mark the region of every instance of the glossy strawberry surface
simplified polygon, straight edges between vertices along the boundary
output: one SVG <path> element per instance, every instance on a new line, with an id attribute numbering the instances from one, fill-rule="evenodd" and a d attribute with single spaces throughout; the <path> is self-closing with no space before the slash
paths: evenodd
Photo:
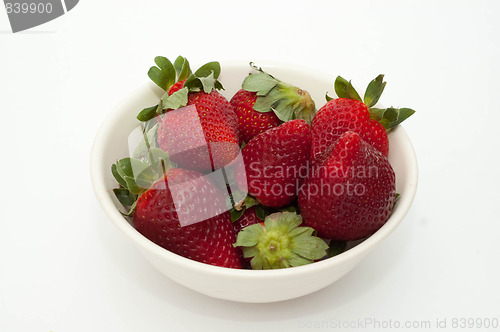
<path id="1" fill-rule="evenodd" d="M 332 99 L 319 109 L 312 121 L 311 125 L 312 129 L 312 137 L 311 158 L 314 160 L 323 153 L 344 133 L 348 131 L 352 131 L 359 134 L 363 140 L 374 147 L 387 157 L 389 146 L 388 138 L 386 130 L 382 124 L 375 120 L 370 118 L 370 113 L 368 107 L 363 103 L 356 100 L 344 98 L 337 99 Z"/>
<path id="2" fill-rule="evenodd" d="M 235 233 L 237 234 L 244 228 L 251 225 L 262 222 L 264 221 L 260 219 L 257 216 L 256 212 L 256 208 L 257 207 L 253 206 L 251 207 L 246 209 L 242 216 L 237 219 L 237 220 L 233 222 L 234 230 L 235 228 Z"/>
<path id="3" fill-rule="evenodd" d="M 305 225 L 312 227 L 317 231 L 320 237 L 346 241 L 360 239 L 372 234 L 382 226 L 388 219 L 394 204 L 395 196 L 395 174 L 388 160 L 382 153 L 366 142 L 355 132 L 349 131 L 344 134 L 319 157 L 311 169 L 308 177 L 300 188 L 298 203 Z"/>
<path id="4" fill-rule="evenodd" d="M 240 137 L 240 142 L 248 143 L 252 138 L 268 129 L 279 126 L 282 122 L 273 111 L 265 112 L 259 112 L 253 109 L 253 107 L 257 99 L 257 95 L 255 92 L 251 92 L 241 89 L 230 99 L 230 104 L 232 105 L 237 118 Z"/>
<path id="5" fill-rule="evenodd" d="M 306 176 L 310 153 L 311 139 L 310 126 L 303 120 L 291 120 L 277 127 L 268 130 L 256 136 L 242 149 L 243 159 L 245 164 L 246 176 L 249 194 L 256 198 L 259 203 L 271 207 L 279 207 L 291 203 L 297 196 L 297 190 L 302 178 Z"/>
<path id="6" fill-rule="evenodd" d="M 155 183 L 153 187 L 140 196 L 137 202 L 133 218 L 135 228 L 148 239 L 160 246 L 181 256 L 201 262 L 222 267 L 241 268 L 240 258 L 233 244 L 236 240 L 234 230 L 229 213 L 225 209 L 224 197 L 216 186 L 208 179 L 197 172 L 175 168 L 167 171 L 165 177 Z M 181 220 L 188 225 L 181 227 Z M 211 216 L 205 220 L 203 216 Z"/>
<path id="7" fill-rule="evenodd" d="M 263 223 L 263 221 L 257 217 L 256 210 L 256 206 L 251 207 L 246 209 L 242 215 L 235 221 L 233 223 L 234 229 L 237 238 L 239 232 L 246 227 L 259 223 Z M 243 252 L 241 247 L 236 247 L 236 248 L 243 268 L 251 269 L 250 258 L 244 258 Z"/>
<path id="8" fill-rule="evenodd" d="M 239 154 L 239 142 L 236 116 L 228 100 L 217 91 L 213 90 L 208 94 L 202 91 L 189 93 L 187 106 L 191 105 L 195 106 L 198 117 L 192 117 L 178 110 L 170 111 L 163 115 L 163 119 L 158 129 L 158 143 L 161 149 L 170 153 L 172 161 L 185 168 L 203 172 L 208 172 L 226 166 Z"/>

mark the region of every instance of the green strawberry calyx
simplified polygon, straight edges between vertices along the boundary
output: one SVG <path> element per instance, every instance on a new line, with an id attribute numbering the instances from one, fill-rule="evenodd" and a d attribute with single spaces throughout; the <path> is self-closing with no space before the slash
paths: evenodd
<path id="1" fill-rule="evenodd" d="M 154 183 L 165 175 L 166 171 L 176 166 L 170 160 L 168 153 L 162 150 L 157 146 L 156 139 L 158 125 L 157 124 L 148 130 L 144 127 L 143 129 L 144 139 L 139 142 L 131 157 L 127 157 L 116 161 L 111 167 L 111 171 L 113 176 L 118 183 L 120 187 L 113 189 L 113 191 L 118 200 L 124 207 L 129 209 L 121 214 L 129 216 L 134 212 L 136 202 L 139 196 L 150 188 Z"/>
<path id="2" fill-rule="evenodd" d="M 270 215 L 265 218 L 264 225 L 258 224 L 251 225 L 244 228 L 238 233 L 237 242 L 233 245 L 236 247 L 242 247 L 244 258 L 251 258 L 250 262 L 253 269 L 257 270 L 268 269 L 277 269 L 305 265 L 313 262 L 327 256 L 328 246 L 325 241 L 320 238 L 315 236 L 315 229 L 308 227 L 299 227 L 302 222 L 302 217 L 294 212 L 278 212 Z"/>
<path id="3" fill-rule="evenodd" d="M 391 107 L 384 109 L 378 108 L 374 108 L 381 96 L 387 82 L 383 81 L 384 75 L 380 74 L 369 83 L 362 99 L 351 83 L 351 81 L 348 81 L 340 76 L 337 77 L 334 83 L 334 88 L 336 93 L 339 98 L 344 98 L 353 99 L 364 103 L 368 107 L 371 118 L 381 123 L 388 132 L 416 112 L 409 108 L 397 108 Z M 333 99 L 327 95 L 326 96 L 327 101 Z"/>
<path id="4" fill-rule="evenodd" d="M 153 82 L 159 87 L 165 91 L 158 104 L 144 109 L 137 115 L 137 119 L 144 122 L 152 119 L 170 109 L 176 109 L 186 105 L 188 101 L 188 96 L 190 92 L 198 92 L 202 91 L 208 94 L 214 90 L 220 90 L 224 88 L 218 79 L 221 71 L 220 63 L 215 61 L 206 63 L 193 73 L 187 59 L 181 56 L 177 57 L 173 64 L 167 57 L 157 56 L 155 59 L 156 66 L 152 66 L 148 71 L 148 75 Z M 170 94 L 169 91 L 172 86 L 179 82 L 184 82 L 182 88 Z"/>
<path id="5" fill-rule="evenodd" d="M 262 113 L 273 111 L 280 120 L 284 122 L 295 119 L 302 119 L 310 124 L 316 112 L 315 104 L 308 92 L 295 86 L 284 82 L 263 71 L 261 67 L 256 67 L 251 61 L 250 65 L 257 73 L 250 73 L 244 80 L 242 84 L 242 88 L 247 91 L 256 93 L 257 97 L 253 109 Z"/>

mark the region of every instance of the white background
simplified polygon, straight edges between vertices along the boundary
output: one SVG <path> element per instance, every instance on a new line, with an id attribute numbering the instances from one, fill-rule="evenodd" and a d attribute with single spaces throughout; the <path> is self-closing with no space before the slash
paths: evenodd
<path id="1" fill-rule="evenodd" d="M 348 325 L 345 330 L 381 330 L 391 324 L 432 324 L 427 330 L 435 330 L 439 319 L 451 331 L 453 318 L 499 318 L 500 276 L 499 160 L 500 84 L 500 1 L 162 1 L 158 0 L 114 1 L 82 0 L 72 11 L 58 19 L 25 32 L 12 35 L 5 10 L 0 6 L 0 331 L 253 331 L 257 329 L 279 331 L 334 330 L 337 325 Z M 341 75 L 364 87 L 378 73 L 385 73 L 388 84 L 381 100 L 388 105 L 412 107 L 418 112 L 404 124 L 416 150 L 420 171 L 419 187 L 413 207 L 400 227 L 353 271 L 332 286 L 303 298 L 274 304 L 240 304 L 209 298 L 175 284 L 151 267 L 101 211 L 90 183 L 89 160 L 93 139 L 103 119 L 121 99 L 148 81 L 146 73 L 156 55 L 164 55 L 172 59 L 181 53 L 193 64 L 234 59 L 283 61 L 314 67 L 335 77 Z"/>

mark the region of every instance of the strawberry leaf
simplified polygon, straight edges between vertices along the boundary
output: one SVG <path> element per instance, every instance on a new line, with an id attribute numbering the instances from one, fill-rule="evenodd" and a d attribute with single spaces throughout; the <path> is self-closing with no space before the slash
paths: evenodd
<path id="1" fill-rule="evenodd" d="M 216 80 L 214 84 L 215 89 L 218 90 L 224 90 L 224 88 L 221 82 L 217 80 Z"/>
<path id="2" fill-rule="evenodd" d="M 229 210 L 231 218 L 231 221 L 234 222 L 236 221 L 242 216 L 245 211 L 245 209 L 237 210 L 233 208 L 229 209 Z"/>
<path id="3" fill-rule="evenodd" d="M 165 91 L 169 88 L 175 83 L 176 79 L 176 72 L 174 67 L 172 63 L 166 57 L 158 56 L 155 59 L 156 66 L 151 67 L 148 72 L 148 75 L 153 82 Z"/>
<path id="4" fill-rule="evenodd" d="M 149 107 L 143 109 L 137 116 L 137 120 L 145 122 L 148 121 L 152 119 L 156 116 L 156 111 L 158 107 L 158 105 L 153 106 Z"/>
<path id="5" fill-rule="evenodd" d="M 157 104 L 156 113 L 158 115 L 160 115 L 164 113 L 163 108 L 164 104 L 163 106 L 163 101 L 161 98 L 158 105 Z"/>
<path id="6" fill-rule="evenodd" d="M 188 101 L 188 97 L 189 89 L 186 87 L 183 88 L 175 92 L 171 95 L 169 97 L 167 93 L 165 93 L 161 100 L 163 104 L 163 108 L 164 110 L 169 109 L 177 109 L 181 107 L 186 105 Z"/>
<path id="7" fill-rule="evenodd" d="M 394 209 L 401 195 L 398 193 L 396 193 L 395 198 L 393 205 L 392 209 L 393 208 Z"/>
<path id="8" fill-rule="evenodd" d="M 118 161 L 115 165 L 114 163 L 111 168 L 112 174 L 115 179 L 122 187 L 126 188 L 127 185 L 125 180 L 124 179 L 117 170 Z"/>
<path id="9" fill-rule="evenodd" d="M 215 89 L 219 90 L 223 88 L 222 84 L 218 81 L 216 75 L 215 77 L 215 72 L 212 71 L 203 76 L 196 76 L 196 73 L 188 77 L 183 85 L 191 92 L 197 92 L 202 90 L 206 93 L 210 93 L 211 91 Z"/>
<path id="10" fill-rule="evenodd" d="M 260 237 L 264 236 L 264 231 L 261 225 L 259 224 L 254 224 L 244 228 L 239 232 L 238 236 L 237 241 L 234 246 L 238 246 L 249 247 L 255 246 L 259 243 Z M 251 257 L 253 256 L 248 256 Z"/>
<path id="11" fill-rule="evenodd" d="M 134 178 L 126 176 L 125 178 L 124 178 L 127 184 L 127 187 L 130 192 L 137 195 L 141 194 L 144 190 L 144 188 L 139 187 L 136 183 L 134 179 Z"/>
<path id="12" fill-rule="evenodd" d="M 157 177 L 151 168 L 148 167 L 138 174 L 135 178 L 135 182 L 138 187 L 144 189 L 149 189 L 156 179 Z"/>
<path id="13" fill-rule="evenodd" d="M 194 76 L 199 78 L 202 77 L 207 77 L 213 73 L 213 76 L 216 80 L 219 76 L 221 71 L 221 67 L 219 62 L 209 62 L 200 67 L 194 74 Z"/>
<path id="14" fill-rule="evenodd" d="M 385 87 L 386 83 L 386 82 L 383 81 L 384 75 L 380 74 L 382 75 L 378 75 L 375 79 L 370 82 L 365 92 L 364 99 L 363 97 L 364 102 L 367 106 L 369 108 L 375 105 L 378 101 Z"/>
<path id="15" fill-rule="evenodd" d="M 158 146 L 157 145 L 157 132 L 159 125 L 157 122 L 155 125 L 146 132 L 146 128 L 143 129 L 143 135 L 144 139 L 140 141 L 132 154 L 132 157 L 135 158 L 140 159 L 146 157 L 150 148 Z"/>
<path id="16" fill-rule="evenodd" d="M 325 98 L 328 103 L 329 101 L 334 99 L 334 98 L 329 96 L 327 92 L 325 95 Z"/>
<path id="17" fill-rule="evenodd" d="M 116 171 L 125 182 L 125 188 L 129 189 L 131 193 L 135 194 L 139 194 L 145 189 L 149 187 L 154 176 L 152 171 L 147 163 L 141 160 L 127 157 L 120 160 L 117 163 Z"/>
<path id="18" fill-rule="evenodd" d="M 347 242 L 345 241 L 339 241 L 331 240 L 329 244 L 328 255 L 330 257 L 336 256 L 337 255 L 345 251 L 347 247 Z"/>
<path id="19" fill-rule="evenodd" d="M 259 112 L 264 113 L 272 111 L 273 108 L 281 98 L 279 91 L 274 90 L 274 92 L 269 93 L 265 98 L 259 97 L 261 98 L 257 98 L 255 103 L 253 107 L 254 110 Z M 280 117 L 277 113 L 278 118 Z"/>
<path id="20" fill-rule="evenodd" d="M 253 110 L 263 113 L 273 111 L 280 120 L 284 122 L 294 119 L 302 119 L 310 123 L 316 111 L 314 102 L 308 92 L 292 85 L 282 81 L 263 71 L 260 67 L 256 67 L 253 63 L 250 63 L 251 68 L 258 71 L 257 73 L 250 73 L 244 80 L 242 84 L 242 89 L 256 94 L 257 98 L 253 106 Z"/>
<path id="21" fill-rule="evenodd" d="M 133 173 L 130 159 L 132 158 L 127 157 L 117 161 L 116 166 L 116 171 L 119 175 L 121 178 L 125 180 L 125 177 L 133 177 Z"/>
<path id="22" fill-rule="evenodd" d="M 120 176 L 124 179 L 126 178 L 124 177 L 132 177 L 133 179 L 133 175 L 134 173 L 132 163 L 136 164 L 135 163 L 135 161 L 140 161 L 129 157 L 121 159 L 117 162 L 117 166 L 116 170 Z"/>
<path id="23" fill-rule="evenodd" d="M 398 109 L 398 117 L 396 121 L 396 122 L 393 123 L 391 128 L 399 124 L 415 113 L 416 112 L 412 109 L 408 108 L 402 108 Z"/>
<path id="24" fill-rule="evenodd" d="M 272 76 L 264 72 L 260 72 L 258 73 L 250 73 L 244 80 L 242 84 L 242 88 L 247 91 L 252 92 L 256 92 L 257 96 L 264 96 L 268 94 L 275 86 L 280 82 Z"/>
<path id="25" fill-rule="evenodd" d="M 273 212 L 271 208 L 261 205 L 257 205 L 255 211 L 256 215 L 259 219 L 263 220 Z"/>
<path id="26" fill-rule="evenodd" d="M 256 199 L 248 195 L 247 195 L 242 198 L 244 194 L 239 191 L 232 191 L 228 197 L 226 201 L 226 205 L 227 205 L 231 215 L 232 222 L 237 221 L 244 213 L 247 209 L 251 207 L 259 204 Z"/>
<path id="27" fill-rule="evenodd" d="M 390 107 L 386 109 L 370 108 L 370 117 L 376 120 L 382 124 L 387 131 L 389 131 L 393 128 L 398 125 L 405 120 L 410 116 L 416 112 L 412 109 L 406 108 L 402 108 L 398 109 L 396 108 Z"/>
<path id="28" fill-rule="evenodd" d="M 174 66 L 177 76 L 177 81 L 181 81 L 187 79 L 191 74 L 192 73 L 187 59 L 181 56 L 179 56 L 174 62 Z"/>
<path id="29" fill-rule="evenodd" d="M 123 206 L 132 206 L 137 199 L 137 195 L 131 193 L 128 189 L 122 188 L 116 188 L 112 190 L 119 201 Z"/>
<path id="30" fill-rule="evenodd" d="M 361 102 L 362 102 L 361 98 L 357 92 L 352 85 L 351 82 L 346 80 L 340 76 L 338 76 L 335 81 L 334 84 L 334 88 L 336 93 L 339 98 L 345 98 L 357 100 Z"/>
<path id="31" fill-rule="evenodd" d="M 279 211 L 284 212 L 294 212 L 298 214 L 300 214 L 300 212 L 297 205 L 293 204 L 292 204 L 279 208 Z"/>
<path id="32" fill-rule="evenodd" d="M 125 187 L 133 194 L 137 195 L 141 194 L 146 190 L 151 187 L 152 183 L 157 179 L 152 169 L 145 162 L 141 161 L 142 160 L 127 158 L 134 162 L 129 164 L 132 170 L 133 175 L 129 176 L 129 175 L 122 176 L 126 183 Z M 145 164 L 147 168 L 141 170 L 137 167 L 143 167 Z M 128 173 L 131 171 L 127 169 L 125 172 Z M 117 170 L 120 170 L 120 166 L 118 166 Z"/>
<path id="33" fill-rule="evenodd" d="M 215 89 L 215 78 L 213 70 L 208 76 L 204 77 L 199 77 L 199 80 L 203 88 L 203 91 L 208 94 L 209 93 L 214 89 Z"/>
<path id="34" fill-rule="evenodd" d="M 245 198 L 245 206 L 246 208 L 250 208 L 250 207 L 258 205 L 259 203 L 255 198 L 248 195 Z"/>
<path id="35" fill-rule="evenodd" d="M 149 151 L 148 157 L 148 161 L 152 168 L 156 174 L 156 177 L 160 177 L 165 174 L 166 170 L 170 169 L 172 166 L 168 153 L 156 147 L 152 147 Z"/>
<path id="36" fill-rule="evenodd" d="M 134 212 L 136 208 L 137 200 L 130 206 L 128 213 L 124 213 L 120 211 L 121 214 L 125 216 L 129 216 L 133 215 Z"/>
<path id="37" fill-rule="evenodd" d="M 292 237 L 291 245 L 293 253 L 297 255 L 301 259 L 308 260 L 301 265 L 307 264 L 315 260 L 321 259 L 327 254 L 326 251 L 328 247 L 324 241 L 318 237 L 314 236 L 315 230 L 309 227 L 298 227 L 294 229 L 288 234 Z M 298 266 L 300 264 L 293 262 L 289 262 L 294 266 Z"/>

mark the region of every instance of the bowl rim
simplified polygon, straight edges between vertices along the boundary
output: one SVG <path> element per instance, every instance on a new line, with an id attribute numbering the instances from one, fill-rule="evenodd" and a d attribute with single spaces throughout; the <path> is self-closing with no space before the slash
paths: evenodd
<path id="1" fill-rule="evenodd" d="M 144 85 L 119 103 L 104 119 L 96 134 L 92 147 L 90 162 L 91 180 L 96 197 L 105 213 L 112 221 L 117 228 L 129 238 L 140 251 L 144 250 L 158 258 L 169 261 L 175 265 L 191 270 L 201 271 L 214 276 L 232 276 L 240 278 L 265 279 L 294 275 L 307 274 L 317 271 L 330 268 L 335 265 L 341 265 L 350 260 L 360 259 L 370 252 L 373 248 L 390 234 L 402 221 L 410 209 L 416 193 L 418 181 L 418 168 L 416 155 L 412 144 L 404 128 L 400 125 L 393 129 L 391 134 L 396 133 L 403 137 L 404 149 L 408 152 L 406 163 L 411 166 L 407 170 L 407 180 L 405 188 L 405 194 L 398 199 L 397 206 L 386 223 L 373 234 L 352 248 L 340 254 L 311 264 L 284 269 L 268 270 L 234 269 L 211 265 L 186 258 L 160 247 L 142 235 L 124 218 L 116 207 L 112 199 L 111 194 L 104 184 L 105 172 L 103 165 L 105 143 L 110 139 L 112 124 L 119 120 L 127 105 L 139 96 L 145 94 L 147 90 L 151 90 L 151 82 Z M 307 70 L 308 75 L 319 80 L 326 80 L 326 74 L 304 66 L 299 66 L 277 61 L 261 61 L 258 66 L 272 66 L 284 70 L 303 72 Z M 242 61 L 233 60 L 221 63 L 222 68 L 235 67 L 242 68 Z"/>

